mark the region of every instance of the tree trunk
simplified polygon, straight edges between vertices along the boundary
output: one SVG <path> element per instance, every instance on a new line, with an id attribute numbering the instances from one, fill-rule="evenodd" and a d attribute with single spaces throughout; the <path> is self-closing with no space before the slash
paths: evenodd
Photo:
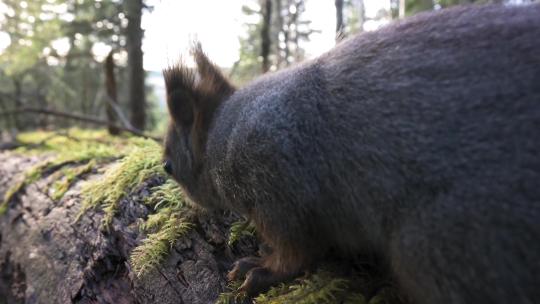
<path id="1" fill-rule="evenodd" d="M 344 1 L 342 0 L 335 0 L 336 14 L 336 41 L 337 41 L 341 40 L 344 36 L 344 21 L 343 17 Z"/>
<path id="2" fill-rule="evenodd" d="M 128 23 L 126 33 L 126 39 L 128 58 L 128 74 L 129 72 L 128 93 L 131 125 L 140 130 L 144 130 L 146 120 L 145 83 L 145 74 L 143 66 L 143 56 L 142 47 L 143 31 L 141 27 L 142 10 L 144 5 L 142 0 L 125 0 Z"/>
<path id="3" fill-rule="evenodd" d="M 254 254 L 254 243 L 246 239 L 231 247 L 227 246 L 227 236 L 230 223 L 239 219 L 230 213 L 199 215 L 188 235 L 172 247 L 166 260 L 155 270 L 140 278 L 133 273 L 129 263 L 130 252 L 145 237 L 138 229 L 140 221 L 148 216 L 150 210 L 142 201 L 152 186 L 162 182 L 156 179 L 147 181 L 140 187 L 121 201 L 118 213 L 108 231 L 103 231 L 100 225 L 103 214 L 101 210 L 88 210 L 79 221 L 74 221 L 81 207 L 80 191 L 82 182 L 78 182 L 58 201 L 54 201 L 49 194 L 53 175 L 49 175 L 28 186 L 13 198 L 6 213 L 0 216 L 0 304 L 19 303 L 214 303 L 226 285 L 226 273 L 234 260 L 241 256 Z M 4 195 L 9 187 L 21 179 L 26 170 L 44 159 L 40 157 L 21 156 L 10 152 L 0 152 L 0 198 Z M 89 180 L 102 178 L 100 169 L 83 178 Z"/>
<path id="4" fill-rule="evenodd" d="M 364 24 L 366 20 L 364 0 L 357 0 L 356 3 L 357 1 L 358 20 L 358 30 L 359 32 L 363 32 L 364 30 Z"/>
<path id="5" fill-rule="evenodd" d="M 406 7 L 406 1 L 404 0 L 399 0 L 399 4 L 398 17 L 399 19 L 403 19 L 405 17 Z"/>
<path id="6" fill-rule="evenodd" d="M 270 66 L 269 55 L 270 55 L 271 41 L 270 32 L 272 16 L 272 0 L 265 0 L 264 7 L 262 11 L 263 17 L 263 22 L 261 30 L 261 45 L 262 67 L 262 72 L 265 73 L 269 70 Z"/>
<path id="7" fill-rule="evenodd" d="M 275 0 L 274 20 L 272 26 L 273 30 L 271 34 L 272 34 L 273 39 L 275 47 L 276 61 L 276 65 L 278 69 L 282 68 L 283 66 L 284 49 L 280 40 L 280 35 L 284 35 L 283 31 L 284 23 L 283 13 L 282 0 Z"/>
<path id="8" fill-rule="evenodd" d="M 121 131 L 115 126 L 116 122 L 116 117 L 115 112 L 113 107 L 113 103 L 117 103 L 117 89 L 115 77 L 114 72 L 114 66 L 113 51 L 111 51 L 106 58 L 104 67 L 105 69 L 105 82 L 107 98 L 106 107 L 106 115 L 108 123 L 108 132 L 112 135 L 118 135 Z"/>

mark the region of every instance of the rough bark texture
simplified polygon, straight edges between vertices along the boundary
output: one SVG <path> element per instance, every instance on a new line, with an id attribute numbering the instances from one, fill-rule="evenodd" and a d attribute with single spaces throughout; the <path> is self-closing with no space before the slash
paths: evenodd
<path id="1" fill-rule="evenodd" d="M 140 202 L 149 192 L 150 187 L 161 181 L 151 179 L 120 202 L 120 209 L 109 231 L 102 231 L 100 223 L 104 213 L 99 210 L 90 210 L 76 223 L 75 218 L 81 207 L 81 182 L 76 183 L 59 202 L 52 200 L 48 192 L 52 176 L 46 177 L 28 186 L 13 199 L 6 214 L 0 216 L 0 304 L 9 303 L 214 303 L 220 292 L 225 289 L 226 281 L 225 275 L 235 258 L 254 253 L 256 247 L 252 240 L 243 240 L 231 248 L 226 245 L 230 223 L 238 219 L 233 214 L 220 214 L 216 216 L 209 214 L 199 215 L 189 235 L 174 246 L 165 262 L 156 270 L 138 279 L 131 270 L 128 261 L 131 250 L 145 237 L 138 230 L 139 222 L 146 217 L 150 210 Z M 20 156 L 10 152 L 0 152 L 0 198 L 10 186 L 22 178 L 25 170 L 44 158 Z M 84 179 L 99 179 L 103 172 L 102 168 Z"/>

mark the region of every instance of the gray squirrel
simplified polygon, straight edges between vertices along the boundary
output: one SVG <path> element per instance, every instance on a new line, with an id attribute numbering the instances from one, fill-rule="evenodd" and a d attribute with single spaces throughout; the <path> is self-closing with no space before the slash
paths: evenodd
<path id="1" fill-rule="evenodd" d="M 194 70 L 180 64 L 164 70 L 169 111 L 172 120 L 165 141 L 165 167 L 194 202 L 206 208 L 232 210 L 248 217 L 272 252 L 262 257 L 247 257 L 238 261 L 229 275 L 229 279 L 245 279 L 241 289 L 254 296 L 272 285 L 295 277 L 319 261 L 328 250 L 335 250 L 344 256 L 367 253 L 380 257 L 388 267 L 403 293 L 415 303 L 530 303 L 539 303 L 540 296 L 540 4 L 519 7 L 490 5 L 460 7 L 421 14 L 373 32 L 362 33 L 340 43 L 333 49 L 319 57 L 278 72 L 266 74 L 241 88 L 236 89 L 206 56 L 199 45 L 192 50 L 198 68 Z"/>

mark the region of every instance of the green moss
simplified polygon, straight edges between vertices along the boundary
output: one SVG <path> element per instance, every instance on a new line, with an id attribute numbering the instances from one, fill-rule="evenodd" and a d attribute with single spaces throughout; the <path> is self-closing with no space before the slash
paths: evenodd
<path id="1" fill-rule="evenodd" d="M 259 304 L 324 304 L 339 303 L 346 293 L 348 286 L 348 280 L 334 277 L 330 273 L 323 271 L 319 271 L 308 278 L 298 280 L 290 284 L 281 284 L 280 286 L 271 288 L 267 293 L 260 295 L 254 299 L 254 303 Z"/>
<path id="2" fill-rule="evenodd" d="M 186 208 L 188 204 L 184 197 L 180 188 L 173 180 L 169 179 L 163 184 L 152 188 L 152 194 L 145 199 L 145 203 L 153 208 L 157 212 L 149 215 L 146 221 L 141 224 L 141 229 L 145 231 L 150 231 L 158 229 L 176 212 L 183 212 Z"/>
<path id="3" fill-rule="evenodd" d="M 74 183 L 78 179 L 84 175 L 92 171 L 96 164 L 96 160 L 92 160 L 89 162 L 81 166 L 65 168 L 61 170 L 61 174 L 62 178 L 56 181 L 52 186 L 52 193 L 51 197 L 55 200 L 60 200 L 69 189 Z"/>
<path id="4" fill-rule="evenodd" d="M 59 162 L 46 161 L 34 166 L 26 172 L 22 180 L 16 183 L 7 190 L 0 205 L 0 215 L 7 211 L 7 207 L 12 198 L 18 193 L 26 186 L 36 181 L 41 177 L 43 172 L 53 167 L 61 165 L 63 163 Z"/>
<path id="5" fill-rule="evenodd" d="M 240 286 L 241 286 L 242 282 L 240 281 L 234 281 L 229 283 L 227 287 L 227 291 L 220 294 L 217 301 L 216 300 L 216 304 L 232 304 L 243 303 L 246 298 L 246 294 L 243 292 L 239 292 L 237 291 Z"/>
<path id="6" fill-rule="evenodd" d="M 228 240 L 228 245 L 231 246 L 235 243 L 240 239 L 244 237 L 249 236 L 253 237 L 255 234 L 255 226 L 252 224 L 247 220 L 242 220 L 232 224 L 230 228 L 230 232 Z"/>
<path id="7" fill-rule="evenodd" d="M 134 271 L 137 276 L 141 276 L 157 266 L 165 259 L 170 249 L 178 239 L 185 235 L 190 229 L 192 225 L 186 218 L 179 214 L 175 213 L 169 218 L 164 223 L 157 232 L 149 234 L 145 240 L 143 240 L 141 244 L 132 251 L 130 261 Z"/>
<path id="8" fill-rule="evenodd" d="M 272 288 L 267 292 L 260 295 L 253 300 L 253 304 L 331 304 L 335 303 L 358 304 L 367 304 L 363 296 L 359 294 L 349 291 L 349 280 L 337 277 L 331 273 L 323 270 L 320 270 L 306 278 L 296 280 L 290 283 L 285 284 L 281 284 Z M 224 292 L 220 295 L 216 304 L 229 304 L 242 303 L 245 297 L 245 293 L 237 291 L 242 282 L 233 282 L 228 287 L 228 291 Z"/>
<path id="9" fill-rule="evenodd" d="M 133 250 L 130 261 L 135 273 L 140 277 L 158 265 L 165 259 L 170 249 L 175 243 L 180 238 L 186 234 L 191 226 L 191 209 L 184 197 L 180 188 L 174 181 L 169 179 L 163 184 L 152 188 L 152 194 L 145 199 L 145 203 L 153 207 L 156 213 L 150 214 L 147 220 L 141 224 L 141 229 L 147 232 L 151 232 L 143 242 Z"/>
<path id="10" fill-rule="evenodd" d="M 181 209 L 188 205 L 187 201 L 184 196 L 181 189 L 175 181 L 171 179 L 167 179 L 163 184 L 152 188 L 152 194 L 145 199 L 145 204 L 152 206 L 156 210 L 163 208 L 169 207 L 175 209 Z"/>
<path id="11" fill-rule="evenodd" d="M 145 140 L 143 145 L 135 146 L 131 152 L 111 168 L 110 167 L 101 179 L 90 182 L 84 187 L 82 192 L 83 200 L 83 206 L 77 218 L 81 216 L 88 210 L 99 206 L 103 208 L 105 215 L 103 219 L 104 228 L 108 228 L 116 212 L 119 201 L 127 194 L 144 181 L 153 176 L 165 176 L 161 163 L 161 148 L 157 143 L 151 140 Z"/>
<path id="12" fill-rule="evenodd" d="M 24 145 L 15 151 L 15 153 L 34 155 L 39 155 L 46 154 L 48 158 L 46 161 L 42 162 L 28 170 L 21 181 L 13 185 L 5 194 L 0 205 L 0 214 L 6 211 L 8 203 L 14 196 L 26 186 L 38 180 L 45 174 L 49 174 L 61 169 L 67 165 L 78 164 L 86 164 L 79 173 L 77 169 L 73 169 L 73 174 L 77 175 L 81 175 L 90 170 L 90 166 L 116 158 L 126 154 L 135 146 L 140 145 L 140 140 L 132 138 L 117 138 L 106 135 L 105 131 L 82 130 L 76 129 L 70 129 L 68 130 L 55 132 L 41 131 L 22 133 L 18 135 L 17 140 Z M 61 197 L 69 187 L 77 176 L 71 176 L 70 169 L 65 169 L 68 175 L 65 180 L 65 184 L 55 184 L 59 191 L 53 195 L 57 198 Z"/>
<path id="13" fill-rule="evenodd" d="M 364 296 L 360 293 L 352 293 L 348 295 L 347 295 L 345 300 L 344 300 L 343 304 L 366 304 L 367 302 Z"/>

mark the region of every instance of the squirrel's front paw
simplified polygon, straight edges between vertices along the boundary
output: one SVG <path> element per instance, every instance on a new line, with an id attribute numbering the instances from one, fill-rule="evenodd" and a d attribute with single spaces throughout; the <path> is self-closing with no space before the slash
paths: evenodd
<path id="1" fill-rule="evenodd" d="M 273 286 L 289 278 L 288 276 L 285 276 L 274 273 L 267 269 L 262 267 L 258 267 L 252 269 L 247 272 L 245 280 L 238 290 L 246 293 L 248 297 L 254 297 L 265 291 L 269 290 L 271 286 Z"/>
<path id="2" fill-rule="evenodd" d="M 261 266 L 261 258 L 257 257 L 246 257 L 236 261 L 233 266 L 233 269 L 228 273 L 227 277 L 229 281 L 238 280 L 243 279 L 250 270 Z"/>

